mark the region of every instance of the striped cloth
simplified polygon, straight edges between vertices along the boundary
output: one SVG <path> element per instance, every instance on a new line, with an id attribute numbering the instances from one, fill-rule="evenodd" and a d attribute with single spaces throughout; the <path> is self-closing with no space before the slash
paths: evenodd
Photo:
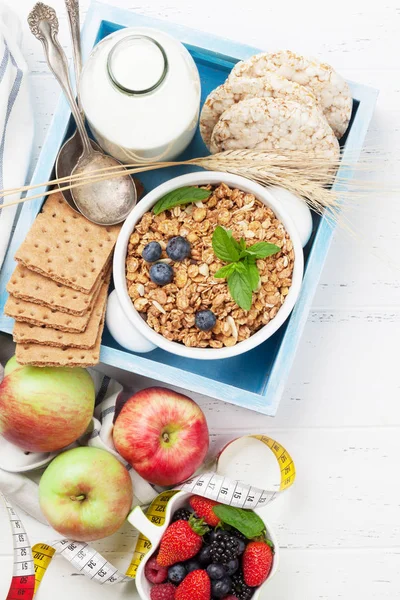
<path id="1" fill-rule="evenodd" d="M 132 481 L 134 494 L 132 507 L 147 505 L 158 495 L 158 491 L 134 471 L 130 465 L 116 452 L 112 435 L 114 417 L 117 405 L 127 399 L 133 390 L 123 392 L 123 386 L 115 380 L 94 369 L 88 369 L 94 382 L 96 395 L 96 405 L 93 418 L 87 432 L 75 443 L 71 444 L 70 448 L 80 445 L 85 445 L 103 449 L 113 454 L 126 466 Z M 37 486 L 24 474 L 45 466 L 59 453 L 26 453 L 0 436 L 0 491 L 4 493 L 11 502 L 38 520 L 44 522 L 38 503 Z M 0 384 L 3 378 L 3 368 L 0 363 Z"/>
<path id="2" fill-rule="evenodd" d="M 33 137 L 33 116 L 28 86 L 28 70 L 20 48 L 21 34 L 19 22 L 13 13 L 4 5 L 0 1 L 0 189 L 19 187 L 25 184 L 30 160 Z M 0 198 L 0 269 L 8 246 L 17 207 L 1 208 L 3 203 L 19 198 L 16 194 L 5 198 Z"/>

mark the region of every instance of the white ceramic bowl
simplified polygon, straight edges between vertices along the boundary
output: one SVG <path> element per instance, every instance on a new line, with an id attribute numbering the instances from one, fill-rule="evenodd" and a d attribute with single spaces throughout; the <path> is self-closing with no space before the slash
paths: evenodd
<path id="1" fill-rule="evenodd" d="M 147 562 L 152 556 L 157 549 L 164 533 L 170 523 L 172 514 L 178 509 L 187 505 L 189 497 L 193 494 L 185 492 L 179 492 L 169 500 L 166 510 L 164 525 L 160 527 L 152 524 L 139 507 L 134 508 L 128 517 L 128 521 L 137 529 L 150 540 L 152 547 L 148 554 L 145 555 L 138 568 L 135 581 L 138 592 L 142 600 L 150 600 L 150 595 L 151 585 L 146 578 L 144 574 L 144 569 Z M 266 586 L 278 570 L 279 560 L 280 556 L 278 542 L 274 533 L 265 521 L 261 512 L 256 509 L 255 512 L 261 517 L 264 522 L 268 538 L 273 542 L 275 551 L 273 561 L 272 569 L 266 581 L 257 589 L 251 600 L 259 600 L 261 592 Z"/>
<path id="2" fill-rule="evenodd" d="M 126 220 L 119 235 L 114 253 L 113 270 L 115 289 L 109 297 L 106 320 L 109 331 L 120 345 L 132 351 L 141 353 L 150 351 L 158 347 L 171 353 L 189 358 L 208 360 L 226 358 L 238 355 L 254 348 L 272 336 L 287 319 L 299 295 L 303 274 L 303 256 L 302 243 L 297 229 L 290 215 L 286 202 L 276 198 L 273 192 L 258 184 L 237 175 L 217 172 L 195 172 L 172 179 L 154 189 L 137 204 Z M 135 226 L 144 214 L 163 196 L 169 192 L 182 186 L 216 184 L 223 183 L 255 195 L 258 199 L 271 208 L 283 224 L 293 243 L 295 258 L 291 287 L 284 303 L 275 317 L 266 325 L 250 337 L 232 347 L 225 347 L 220 349 L 204 348 L 190 348 L 180 343 L 169 341 L 152 329 L 137 312 L 129 296 L 125 276 L 125 263 L 129 238 Z M 311 223 L 308 208 L 305 222 Z"/>

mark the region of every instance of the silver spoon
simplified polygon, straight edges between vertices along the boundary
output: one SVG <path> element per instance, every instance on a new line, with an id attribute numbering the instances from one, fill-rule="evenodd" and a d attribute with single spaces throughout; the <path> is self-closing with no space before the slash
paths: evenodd
<path id="1" fill-rule="evenodd" d="M 57 36 L 59 26 L 57 17 L 54 9 L 40 2 L 35 5 L 28 18 L 28 23 L 32 33 L 43 44 L 48 64 L 63 90 L 67 98 L 82 141 L 83 151 L 70 175 L 82 174 L 87 175 L 97 170 L 122 165 L 119 161 L 98 151 L 93 150 L 73 94 L 69 77 L 67 60 L 65 54 L 58 41 Z M 127 174 L 114 179 L 104 179 L 95 183 L 75 187 L 72 193 L 75 204 L 81 213 L 92 222 L 103 225 L 111 225 L 119 223 L 125 219 L 137 201 L 136 189 L 132 178 Z"/>
<path id="2" fill-rule="evenodd" d="M 80 101 L 79 90 L 79 84 L 82 67 L 80 36 L 79 0 L 65 0 L 69 24 L 73 46 L 73 54 L 77 96 L 78 98 L 78 106 L 83 118 L 84 117 Z M 62 178 L 70 176 L 83 151 L 82 141 L 77 128 L 73 134 L 64 144 L 60 150 L 57 157 L 55 168 L 57 178 Z M 65 199 L 74 211 L 79 212 L 75 204 L 71 190 L 65 190 L 62 192 Z M 101 149 L 95 141 L 89 140 L 93 149 L 101 152 Z"/>

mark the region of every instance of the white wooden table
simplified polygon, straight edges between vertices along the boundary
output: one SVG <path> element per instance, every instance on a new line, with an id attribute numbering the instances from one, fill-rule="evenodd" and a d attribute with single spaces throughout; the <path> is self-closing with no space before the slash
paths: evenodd
<path id="1" fill-rule="evenodd" d="M 398 341 L 400 337 L 400 221 L 399 195 L 381 194 L 379 184 L 394 185 L 400 162 L 400 10 L 396 1 L 337 0 L 333 5 L 315 0 L 292 2 L 216 0 L 154 0 L 146 6 L 126 0 L 115 2 L 133 10 L 228 37 L 266 49 L 290 48 L 301 53 L 315 55 L 331 63 L 347 78 L 380 88 L 381 92 L 367 144 L 380 150 L 381 160 L 372 177 L 378 185 L 377 192 L 362 203 L 355 204 L 351 213 L 358 240 L 341 231 L 336 235 L 277 417 L 272 419 L 204 397 L 196 397 L 206 414 L 216 448 L 226 440 L 247 432 L 265 432 L 281 441 L 295 457 L 299 477 L 294 488 L 269 508 L 269 519 L 279 535 L 282 552 L 281 569 L 262 597 L 280 600 L 363 600 L 400 598 L 400 494 L 396 464 L 400 451 L 400 378 Z M 75 573 L 62 558 L 56 557 L 37 595 L 38 600 L 95 598 L 101 600 L 129 598 L 131 587 L 102 588 Z M 40 45 L 25 28 L 24 50 L 30 67 L 37 127 L 34 160 L 38 157 L 60 90 L 48 71 Z M 97 545 L 121 568 L 128 562 L 132 544 L 129 528 Z M 8 573 L 11 552 L 3 536 L 5 523 L 0 522 L 0 574 Z M 61 20 L 60 38 L 70 56 L 69 38 L 62 0 L 51 0 Z M 44 539 L 42 527 L 26 516 L 25 520 L 32 543 Z M 12 4 L 24 21 L 34 0 L 19 0 Z M 120 371 L 117 378 L 126 383 L 135 383 L 135 376 Z M 5 576 L 0 577 L 0 598 L 5 597 L 8 583 Z M 0 343 L 0 360 L 10 351 L 3 339 Z M 81 0 L 83 15 L 89 0 Z"/>

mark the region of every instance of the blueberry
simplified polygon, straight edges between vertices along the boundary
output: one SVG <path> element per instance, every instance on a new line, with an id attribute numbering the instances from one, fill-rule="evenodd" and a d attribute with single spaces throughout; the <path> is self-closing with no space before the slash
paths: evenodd
<path id="1" fill-rule="evenodd" d="M 189 573 L 193 571 L 198 570 L 202 568 L 200 564 L 197 560 L 193 559 L 186 561 L 185 564 L 186 572 Z"/>
<path id="2" fill-rule="evenodd" d="M 183 236 L 177 236 L 170 239 L 167 245 L 166 250 L 167 255 L 174 261 L 182 261 L 190 255 L 191 248 L 190 244 Z"/>
<path id="3" fill-rule="evenodd" d="M 216 321 L 216 317 L 211 310 L 201 310 L 196 313 L 195 318 L 195 323 L 198 329 L 205 331 L 209 331 L 215 327 Z"/>
<path id="4" fill-rule="evenodd" d="M 221 579 L 226 576 L 227 573 L 225 568 L 222 564 L 212 563 L 214 564 L 210 564 L 207 568 L 207 572 L 210 578 L 214 580 L 218 580 Z"/>
<path id="5" fill-rule="evenodd" d="M 230 560 L 225 566 L 226 572 L 228 576 L 232 575 L 236 572 L 239 567 L 239 560 L 235 558 L 235 559 Z"/>
<path id="6" fill-rule="evenodd" d="M 241 539 L 238 539 L 239 543 L 239 554 L 243 554 L 244 550 L 245 550 L 246 546 L 245 542 Z"/>
<path id="7" fill-rule="evenodd" d="M 198 560 L 202 566 L 206 566 L 210 564 L 212 560 L 211 558 L 210 547 L 208 546 L 204 546 L 199 553 L 197 557 Z"/>
<path id="8" fill-rule="evenodd" d="M 222 598 L 230 593 L 232 588 L 232 580 L 228 577 L 224 577 L 224 578 L 211 582 L 212 592 L 212 596 L 216 598 Z"/>
<path id="9" fill-rule="evenodd" d="M 147 262 L 154 262 L 160 259 L 162 253 L 162 249 L 159 243 L 155 241 L 152 241 L 145 246 L 142 252 L 142 258 Z"/>
<path id="10" fill-rule="evenodd" d="M 182 563 L 178 563 L 168 568 L 168 577 L 169 581 L 175 584 L 177 584 L 181 583 L 186 576 L 187 572 L 185 567 Z"/>
<path id="11" fill-rule="evenodd" d="M 171 266 L 165 263 L 159 262 L 150 267 L 149 273 L 152 281 L 158 285 L 162 286 L 167 284 L 171 282 L 173 278 L 173 270 Z"/>

